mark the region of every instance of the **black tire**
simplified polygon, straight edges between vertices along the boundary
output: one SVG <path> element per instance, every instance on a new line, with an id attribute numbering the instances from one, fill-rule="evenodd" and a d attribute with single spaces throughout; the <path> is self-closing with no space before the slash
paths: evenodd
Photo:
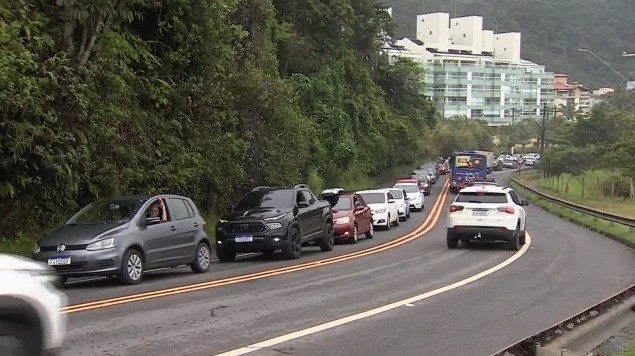
<path id="1" fill-rule="evenodd" d="M 332 251 L 334 248 L 335 243 L 334 240 L 334 230 L 332 222 L 328 221 L 327 220 L 324 227 L 323 236 L 320 240 L 319 244 L 321 251 L 325 252 Z"/>
<path id="2" fill-rule="evenodd" d="M 393 224 L 393 226 L 397 227 L 398 226 L 400 225 L 400 219 L 398 215 L 397 214 L 397 218 Z"/>
<path id="3" fill-rule="evenodd" d="M 409 219 L 410 217 L 410 209 L 408 209 L 408 211 L 406 215 L 406 219 Z"/>
<path id="4" fill-rule="evenodd" d="M 356 244 L 358 241 L 358 228 L 356 223 L 354 226 L 353 233 L 353 234 L 350 238 L 349 236 L 348 242 L 352 244 Z"/>
<path id="5" fill-rule="evenodd" d="M 140 283 L 143 277 L 145 270 L 145 262 L 142 255 L 138 250 L 134 249 L 129 249 L 124 255 L 122 262 L 121 269 L 119 275 L 119 279 L 123 284 L 130 285 L 136 284 Z"/>
<path id="6" fill-rule="evenodd" d="M 387 222 L 385 226 L 384 225 L 385 230 L 390 230 L 391 228 L 392 227 L 390 214 L 388 214 L 387 218 Z"/>
<path id="7" fill-rule="evenodd" d="M 197 247 L 195 253 L 195 260 L 190 266 L 193 272 L 198 273 L 203 273 L 208 271 L 211 263 L 211 253 L 210 246 L 204 242 L 200 242 Z"/>
<path id="8" fill-rule="evenodd" d="M 215 250 L 216 250 L 216 255 L 219 261 L 224 262 L 231 262 L 235 261 L 237 254 L 235 251 L 232 251 L 225 248 L 220 245 L 218 245 Z"/>
<path id="9" fill-rule="evenodd" d="M 519 239 L 520 245 L 524 245 L 526 242 L 526 220 L 525 222 L 525 227 L 522 232 Z"/>
<path id="10" fill-rule="evenodd" d="M 42 341 L 38 339 L 37 332 L 31 331 L 29 329 L 26 325 L 11 321 L 0 321 L 0 355 L 7 356 L 29 356 L 42 354 L 43 350 Z"/>
<path id="11" fill-rule="evenodd" d="M 300 232 L 295 226 L 289 229 L 287 240 L 287 244 L 282 251 L 284 259 L 297 259 L 301 256 L 301 252 L 302 246 Z"/>
<path id="12" fill-rule="evenodd" d="M 454 249 L 458 248 L 459 243 L 459 239 L 455 236 L 449 233 L 446 236 L 447 243 L 447 247 L 450 249 Z"/>
<path id="13" fill-rule="evenodd" d="M 371 220 L 371 222 L 369 228 L 369 229 L 365 234 L 366 239 L 372 239 L 374 236 L 374 227 Z"/>
<path id="14" fill-rule="evenodd" d="M 516 230 L 514 234 L 508 243 L 508 249 L 514 251 L 518 251 L 520 247 L 520 225 L 518 225 Z"/>

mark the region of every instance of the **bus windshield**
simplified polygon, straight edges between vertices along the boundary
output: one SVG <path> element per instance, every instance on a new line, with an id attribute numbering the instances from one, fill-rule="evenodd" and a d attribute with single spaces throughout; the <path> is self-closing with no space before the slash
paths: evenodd
<path id="1" fill-rule="evenodd" d="M 486 161 L 482 156 L 462 155 L 455 155 L 455 167 L 459 169 L 480 169 Z"/>

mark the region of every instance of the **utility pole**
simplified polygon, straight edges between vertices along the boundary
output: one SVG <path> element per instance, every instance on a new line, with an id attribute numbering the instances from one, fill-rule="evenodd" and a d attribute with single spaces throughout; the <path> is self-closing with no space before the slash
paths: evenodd
<path id="1" fill-rule="evenodd" d="M 540 146 L 540 156 L 542 157 L 545 147 L 546 126 L 547 116 L 548 116 L 547 105 L 545 102 L 543 106 L 541 131 Z"/>

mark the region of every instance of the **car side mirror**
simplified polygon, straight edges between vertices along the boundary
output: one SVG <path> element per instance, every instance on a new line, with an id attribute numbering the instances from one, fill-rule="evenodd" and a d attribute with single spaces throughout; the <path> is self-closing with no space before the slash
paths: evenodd
<path id="1" fill-rule="evenodd" d="M 526 200 L 521 200 L 521 206 L 528 206 L 529 204 L 530 203 Z"/>
<path id="2" fill-rule="evenodd" d="M 302 201 L 304 202 L 299 202 L 298 205 L 299 208 L 305 208 L 309 207 L 309 203 L 307 202 Z"/>
<path id="3" fill-rule="evenodd" d="M 405 195 L 404 200 L 406 200 L 406 201 L 410 200 L 410 198 L 406 196 Z"/>
<path id="4" fill-rule="evenodd" d="M 161 218 L 159 217 L 147 217 L 143 222 L 143 226 L 148 226 L 155 225 L 161 223 Z"/>
<path id="5" fill-rule="evenodd" d="M 389 204 L 394 203 L 395 203 L 395 200 L 393 199 L 389 199 L 388 202 Z"/>
<path id="6" fill-rule="evenodd" d="M 234 206 L 232 205 L 228 207 L 227 206 L 227 211 L 232 211 L 234 208 Z"/>
<path id="7" fill-rule="evenodd" d="M 358 205 L 360 206 L 356 206 L 355 211 L 361 211 L 365 209 L 366 208 L 362 205 Z"/>

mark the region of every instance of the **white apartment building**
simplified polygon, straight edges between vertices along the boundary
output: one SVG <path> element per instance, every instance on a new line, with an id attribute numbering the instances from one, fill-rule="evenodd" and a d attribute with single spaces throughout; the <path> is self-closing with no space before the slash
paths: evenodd
<path id="1" fill-rule="evenodd" d="M 554 103 L 554 73 L 547 72 L 544 66 L 522 59 L 520 55 L 521 49 L 521 32 L 497 33 L 490 30 L 483 30 L 483 18 L 479 16 L 472 16 L 453 18 L 447 13 L 431 13 L 417 16 L 416 38 L 407 37 L 396 41 L 396 45 L 387 47 L 386 51 L 393 61 L 400 57 L 407 57 L 421 64 L 426 70 L 426 93 L 435 103 L 438 111 L 445 117 L 464 116 L 486 120 L 492 126 L 505 125 L 525 119 L 542 117 L 542 106 L 546 103 L 552 112 Z"/>

